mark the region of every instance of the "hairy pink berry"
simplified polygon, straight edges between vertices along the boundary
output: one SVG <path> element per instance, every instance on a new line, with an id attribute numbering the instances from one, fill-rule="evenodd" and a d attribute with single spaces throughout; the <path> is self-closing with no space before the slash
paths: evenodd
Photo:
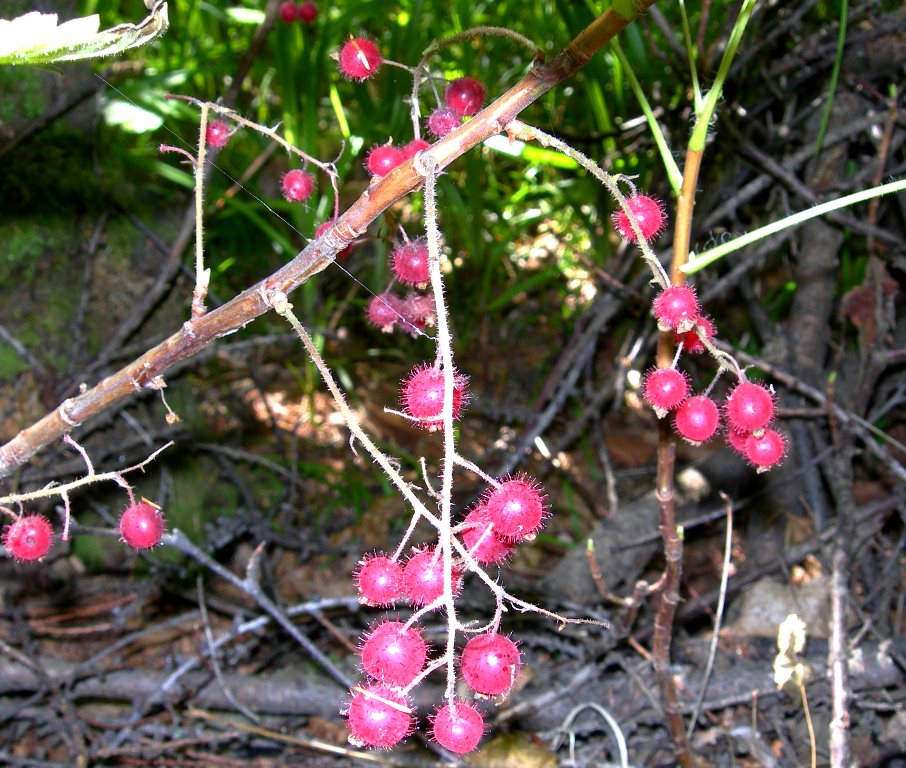
<path id="1" fill-rule="evenodd" d="M 729 427 L 725 432 L 724 436 L 728 446 L 735 452 L 741 456 L 746 457 L 746 442 L 751 433 L 747 432 L 739 432 Z"/>
<path id="2" fill-rule="evenodd" d="M 418 152 L 429 148 L 430 144 L 422 139 L 418 138 L 412 140 L 402 149 L 405 159 L 410 159 L 415 156 Z"/>
<path id="3" fill-rule="evenodd" d="M 361 654 L 364 672 L 371 678 L 395 686 L 405 686 L 412 682 L 421 671 L 427 657 L 427 646 L 420 632 L 414 628 L 406 628 L 402 622 L 394 621 L 383 621 L 373 628 L 363 643 Z"/>
<path id="4" fill-rule="evenodd" d="M 716 432 L 719 422 L 719 412 L 716 404 L 709 397 L 701 395 L 691 397 L 681 404 L 675 413 L 674 420 L 676 431 L 686 440 L 695 446 L 710 439 Z"/>
<path id="5" fill-rule="evenodd" d="M 414 552 L 407 562 L 403 569 L 404 583 L 404 592 L 414 605 L 423 606 L 432 603 L 443 595 L 444 585 L 444 567 L 440 552 L 432 547 L 424 550 Z M 454 594 L 458 593 L 462 582 L 461 575 L 458 569 L 454 568 L 452 574 L 452 585 Z"/>
<path id="6" fill-rule="evenodd" d="M 421 286 L 427 284 L 430 278 L 429 271 L 429 257 L 427 243 L 422 238 L 396 244 L 391 254 L 391 267 L 398 280 L 404 284 Z"/>
<path id="7" fill-rule="evenodd" d="M 339 53 L 339 69 L 346 78 L 362 81 L 375 75 L 383 61 L 381 54 L 376 44 L 371 39 L 359 37 L 351 39 L 344 44 Z"/>
<path id="8" fill-rule="evenodd" d="M 206 143 L 213 148 L 218 149 L 225 147 L 229 140 L 230 136 L 230 129 L 228 124 L 221 120 L 214 120 L 209 122 L 206 128 Z"/>
<path id="9" fill-rule="evenodd" d="M 402 598 L 404 578 L 402 565 L 383 554 L 369 555 L 362 559 L 354 577 L 359 594 L 359 602 L 368 605 L 378 607 L 388 607 Z"/>
<path id="10" fill-rule="evenodd" d="M 675 409 L 687 399 L 689 391 L 689 384 L 685 374 L 672 367 L 665 368 L 653 368 L 647 374 L 643 382 L 643 397 L 655 411 L 659 418 L 663 418 L 666 413 Z"/>
<path id="11" fill-rule="evenodd" d="M 683 343 L 683 351 L 692 354 L 701 354 L 707 349 L 698 334 L 695 326 L 689 330 L 683 333 L 677 333 L 675 338 L 677 343 Z M 696 321 L 696 325 L 701 327 L 705 337 L 710 342 L 716 334 L 716 327 L 711 319 L 704 315 L 700 315 Z"/>
<path id="12" fill-rule="evenodd" d="M 336 221 L 335 219 L 331 219 L 320 224 L 317 229 L 315 235 L 316 238 L 320 237 L 332 227 Z M 341 250 L 336 254 L 336 258 L 345 258 L 349 256 L 355 247 L 355 241 Z"/>
<path id="13" fill-rule="evenodd" d="M 295 169 L 287 172 L 283 177 L 281 183 L 283 195 L 286 200 L 290 202 L 302 202 L 308 199 L 311 195 L 314 189 L 314 177 L 309 173 L 299 169 Z"/>
<path id="14" fill-rule="evenodd" d="M 314 22 L 318 16 L 319 10 L 316 4 L 310 0 L 306 0 L 298 5 L 296 10 L 298 19 L 305 24 L 310 24 Z"/>
<path id="15" fill-rule="evenodd" d="M 752 465 L 756 467 L 758 472 L 763 472 L 778 464 L 784 457 L 786 450 L 785 441 L 782 434 L 767 427 L 760 435 L 750 435 L 746 438 L 744 455 Z"/>
<path id="16" fill-rule="evenodd" d="M 388 174 L 406 160 L 403 151 L 389 144 L 373 147 L 368 155 L 366 163 L 366 168 L 373 176 L 382 177 Z"/>
<path id="17" fill-rule="evenodd" d="M 472 637 L 462 651 L 461 664 L 463 676 L 467 684 L 476 692 L 488 696 L 495 696 L 509 691 L 518 676 L 521 665 L 518 647 L 508 638 L 496 633 L 488 633 Z"/>
<path id="18" fill-rule="evenodd" d="M 430 431 L 441 429 L 443 425 L 442 417 L 444 386 L 444 374 L 442 370 L 430 365 L 425 364 L 414 367 L 402 384 L 400 397 L 404 412 L 415 420 L 418 425 Z M 462 409 L 468 399 L 468 379 L 462 374 L 453 370 L 452 419 L 458 419 Z"/>
<path id="19" fill-rule="evenodd" d="M 480 110 L 485 98 L 485 91 L 482 85 L 475 79 L 468 77 L 460 77 L 450 82 L 445 91 L 444 99 L 446 106 L 459 116 L 472 116 Z"/>
<path id="20" fill-rule="evenodd" d="M 279 5 L 279 14 L 282 21 L 287 24 L 293 23 L 297 17 L 297 8 L 295 3 L 290 0 L 286 0 Z"/>
<path id="21" fill-rule="evenodd" d="M 633 215 L 643 236 L 647 240 L 657 236 L 663 229 L 666 217 L 663 205 L 660 201 L 648 196 L 640 195 L 635 195 L 626 199 L 627 206 Z M 621 207 L 613 216 L 614 225 L 622 237 L 632 243 L 638 238 L 625 211 Z"/>
<path id="22" fill-rule="evenodd" d="M 428 129 L 432 134 L 438 138 L 442 138 L 447 135 L 460 126 L 462 122 L 461 117 L 451 109 L 444 107 L 433 111 L 429 117 L 427 123 Z"/>
<path id="23" fill-rule="evenodd" d="M 45 517 L 37 514 L 31 514 L 20 517 L 7 527 L 3 536 L 3 543 L 10 555 L 20 561 L 34 561 L 42 559 L 50 550 L 52 545 L 53 533 L 51 525 Z"/>
<path id="24" fill-rule="evenodd" d="M 517 542 L 533 537 L 542 527 L 545 511 L 545 498 L 541 486 L 532 478 L 524 474 L 520 474 L 515 477 L 506 479 L 488 493 L 484 503 L 489 521 L 493 523 L 495 534 L 506 540 Z"/>
<path id="25" fill-rule="evenodd" d="M 464 520 L 464 526 L 462 534 L 463 543 L 472 556 L 478 563 L 489 564 L 501 564 L 507 560 L 515 548 L 515 543 L 503 540 L 495 534 L 495 530 L 489 517 L 486 504 L 479 504 L 468 513 Z"/>
<path id="26" fill-rule="evenodd" d="M 366 316 L 369 322 L 385 333 L 392 332 L 401 316 L 400 308 L 401 300 L 394 294 L 386 292 L 372 298 L 368 305 Z"/>
<path id="27" fill-rule="evenodd" d="M 407 699 L 388 685 L 377 684 L 355 688 L 347 711 L 348 726 L 350 731 L 350 741 L 359 746 L 377 748 L 388 748 L 394 746 L 412 732 L 412 720 L 411 707 Z"/>
<path id="28" fill-rule="evenodd" d="M 477 746 L 484 732 L 484 720 L 479 711 L 473 706 L 461 701 L 457 701 L 440 706 L 432 718 L 432 736 L 438 744 L 456 754 L 463 754 L 473 751 Z"/>
<path id="29" fill-rule="evenodd" d="M 687 285 L 672 285 L 661 292 L 655 299 L 653 303 L 653 313 L 661 330 L 673 330 L 679 333 L 684 333 L 693 328 L 700 315 L 700 307 L 694 289 Z"/>
<path id="30" fill-rule="evenodd" d="M 765 387 L 754 382 L 742 381 L 732 391 L 726 401 L 726 416 L 730 427 L 738 432 L 753 432 L 761 430 L 771 422 L 774 416 L 774 402 L 772 393 Z"/>
<path id="31" fill-rule="evenodd" d="M 399 325 L 415 336 L 427 326 L 433 326 L 436 320 L 436 306 L 433 295 L 429 293 L 416 293 L 409 293 L 402 302 L 400 311 L 404 318 Z"/>
<path id="32" fill-rule="evenodd" d="M 129 545 L 137 549 L 144 549 L 151 548 L 159 544 L 165 529 L 165 521 L 162 511 L 151 503 L 145 501 L 126 507 L 120 518 L 119 528 L 122 539 Z"/>

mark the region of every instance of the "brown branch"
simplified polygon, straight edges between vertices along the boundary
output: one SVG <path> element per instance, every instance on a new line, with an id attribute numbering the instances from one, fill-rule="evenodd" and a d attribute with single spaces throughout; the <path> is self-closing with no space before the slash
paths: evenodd
<path id="1" fill-rule="evenodd" d="M 7 476 L 39 451 L 85 421 L 97 415 L 120 400 L 156 384 L 170 367 L 193 356 L 218 339 L 241 328 L 270 309 L 264 298 L 265 294 L 275 290 L 288 294 L 329 265 L 340 251 L 366 230 L 369 224 L 391 206 L 419 188 L 423 181 L 410 160 L 367 190 L 323 236 L 311 242 L 291 261 L 268 277 L 206 315 L 188 320 L 179 331 L 85 393 L 62 402 L 56 409 L 0 447 L 0 478 Z M 487 138 L 498 133 L 523 110 L 555 86 L 573 75 L 603 46 L 630 22 L 609 9 L 585 29 L 547 65 L 536 63 L 524 78 L 464 125 L 429 148 L 439 171 Z M 636 13 L 642 14 L 656 0 L 639 0 Z"/>

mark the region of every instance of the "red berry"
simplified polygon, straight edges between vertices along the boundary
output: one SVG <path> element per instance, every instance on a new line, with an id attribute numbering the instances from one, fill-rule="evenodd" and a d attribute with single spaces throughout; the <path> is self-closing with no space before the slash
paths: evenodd
<path id="1" fill-rule="evenodd" d="M 503 540 L 495 534 L 495 530 L 489 518 L 486 504 L 481 504 L 470 511 L 464 520 L 464 528 L 462 534 L 463 543 L 476 562 L 486 564 L 500 564 L 506 561 L 515 548 L 515 544 Z"/>
<path id="2" fill-rule="evenodd" d="M 429 131 L 438 138 L 444 137 L 460 126 L 462 122 L 461 117 L 451 109 L 445 107 L 434 110 L 429 117 L 427 124 Z"/>
<path id="3" fill-rule="evenodd" d="M 719 412 L 717 406 L 709 397 L 699 395 L 687 399 L 675 412 L 675 429 L 686 440 L 694 445 L 702 443 L 710 439 L 716 432 L 719 421 Z"/>
<path id="4" fill-rule="evenodd" d="M 347 713 L 350 741 L 359 746 L 379 748 L 388 748 L 397 744 L 412 731 L 412 721 L 411 706 L 405 697 L 389 686 L 382 684 L 353 688 L 353 695 Z"/>
<path id="5" fill-rule="evenodd" d="M 400 313 L 402 317 L 399 322 L 401 328 L 417 338 L 427 326 L 435 325 L 436 317 L 436 306 L 433 296 L 429 293 L 410 293 L 400 303 Z"/>
<path id="6" fill-rule="evenodd" d="M 336 220 L 332 219 L 322 223 L 317 229 L 315 235 L 316 238 L 320 237 L 332 227 Z M 355 247 L 355 241 L 341 250 L 336 254 L 336 258 L 345 258 L 349 256 Z"/>
<path id="7" fill-rule="evenodd" d="M 754 382 L 743 381 L 736 386 L 729 396 L 726 403 L 726 415 L 730 428 L 740 432 L 753 432 L 763 429 L 772 421 L 774 414 L 774 405 L 773 396 L 769 390 L 763 386 Z"/>
<path id="8" fill-rule="evenodd" d="M 398 243 L 393 249 L 391 257 L 391 267 L 398 280 L 407 285 L 426 285 L 430 279 L 429 272 L 429 257 L 427 244 L 422 238 L 408 242 Z"/>
<path id="9" fill-rule="evenodd" d="M 488 519 L 493 523 L 495 534 L 509 541 L 518 542 L 534 536 L 542 527 L 545 511 L 544 495 L 541 486 L 529 476 L 522 474 L 504 481 L 490 491 L 485 501 Z"/>
<path id="10" fill-rule="evenodd" d="M 692 354 L 700 354 L 705 352 L 706 348 L 697 332 L 697 328 L 694 327 L 683 333 L 676 333 L 676 343 L 683 343 L 683 351 Z M 704 315 L 700 315 L 696 322 L 696 326 L 700 326 L 703 331 L 705 338 L 710 342 L 716 334 L 716 327 L 711 319 Z"/>
<path id="11" fill-rule="evenodd" d="M 745 432 L 738 432 L 731 428 L 726 430 L 725 435 L 725 439 L 729 447 L 738 454 L 744 457 L 746 456 L 746 442 L 751 433 Z"/>
<path id="12" fill-rule="evenodd" d="M 221 149 L 228 143 L 230 136 L 230 129 L 227 123 L 221 120 L 215 120 L 207 124 L 206 133 L 206 143 L 210 146 L 216 149 Z"/>
<path id="13" fill-rule="evenodd" d="M 151 548 L 159 544 L 165 529 L 165 520 L 162 511 L 150 503 L 145 501 L 126 507 L 121 516 L 119 526 L 121 536 L 127 544 L 137 549 L 144 549 Z"/>
<path id="14" fill-rule="evenodd" d="M 391 333 L 400 319 L 401 312 L 400 310 L 401 300 L 394 294 L 386 292 L 372 298 L 369 303 L 366 314 L 368 321 L 385 333 Z"/>
<path id="15" fill-rule="evenodd" d="M 654 368 L 649 371 L 643 382 L 643 397 L 655 411 L 659 418 L 663 418 L 666 413 L 675 409 L 687 399 L 689 390 L 688 380 L 685 374 L 672 367 L 666 368 Z"/>
<path id="16" fill-rule="evenodd" d="M 295 3 L 290 0 L 280 3 L 279 12 L 280 17 L 284 23 L 289 24 L 293 23 L 297 17 L 297 8 Z"/>
<path id="17" fill-rule="evenodd" d="M 378 47 L 372 40 L 365 38 L 353 38 L 346 42 L 342 47 L 339 54 L 339 67 L 343 75 L 350 79 L 362 81 L 375 75 L 383 61 Z"/>
<path id="18" fill-rule="evenodd" d="M 660 201 L 648 196 L 640 195 L 634 195 L 626 200 L 627 206 L 633 215 L 643 236 L 647 240 L 657 236 L 663 229 L 666 217 L 663 205 Z M 614 225 L 622 237 L 631 242 L 635 242 L 637 238 L 636 234 L 625 211 L 621 207 L 613 216 Z"/>
<path id="19" fill-rule="evenodd" d="M 403 570 L 404 584 L 404 592 L 414 605 L 423 606 L 432 603 L 443 595 L 444 583 L 444 572 L 442 559 L 439 552 L 433 547 L 420 551 L 416 551 L 408 560 Z M 452 575 L 452 585 L 454 594 L 458 593 L 461 586 L 461 574 L 454 567 Z"/>
<path id="20" fill-rule="evenodd" d="M 356 572 L 354 578 L 360 595 L 359 600 L 362 604 L 378 607 L 388 607 L 398 600 L 402 598 L 403 586 L 403 568 L 399 563 L 382 554 L 367 556 L 360 562 L 360 566 Z"/>
<path id="21" fill-rule="evenodd" d="M 432 720 L 432 736 L 443 747 L 457 754 L 464 754 L 470 752 L 476 748 L 484 732 L 484 723 L 483 718 L 476 708 L 464 702 L 458 701 L 451 704 L 446 704 L 438 708 Z"/>
<path id="22" fill-rule="evenodd" d="M 298 5 L 296 9 L 298 19 L 305 24 L 311 24 L 317 18 L 319 11 L 317 5 L 309 0 Z"/>
<path id="23" fill-rule="evenodd" d="M 382 177 L 388 174 L 406 160 L 403 151 L 389 144 L 374 147 L 369 153 L 366 162 L 366 168 L 373 176 Z"/>
<path id="24" fill-rule="evenodd" d="M 475 79 L 468 77 L 461 77 L 450 82 L 446 89 L 444 98 L 446 106 L 459 116 L 472 116 L 480 110 L 485 98 L 485 91 L 482 85 Z"/>
<path id="25" fill-rule="evenodd" d="M 661 330 L 673 330 L 683 333 L 693 328 L 700 315 L 700 307 L 694 289 L 687 285 L 672 285 L 661 292 L 655 299 L 653 303 L 653 313 Z"/>
<path id="26" fill-rule="evenodd" d="M 364 672 L 371 678 L 395 686 L 405 686 L 412 682 L 421 671 L 427 657 L 427 645 L 418 630 L 414 628 L 406 628 L 402 622 L 394 621 L 384 621 L 373 628 L 364 643 L 361 652 Z"/>
<path id="27" fill-rule="evenodd" d="M 766 471 L 780 462 L 784 456 L 786 449 L 784 437 L 778 431 L 767 428 L 759 435 L 749 435 L 745 442 L 745 456 L 751 464 L 757 468 L 758 472 Z"/>
<path id="28" fill-rule="evenodd" d="M 45 517 L 37 514 L 32 514 L 20 517 L 7 527 L 3 536 L 3 543 L 9 554 L 19 561 L 34 561 L 42 559 L 51 550 L 53 534 L 51 525 Z"/>
<path id="29" fill-rule="evenodd" d="M 429 148 L 430 144 L 426 141 L 422 139 L 414 139 L 402 149 L 405 159 L 410 159 L 415 156 L 418 152 Z"/>
<path id="30" fill-rule="evenodd" d="M 444 385 L 444 373 L 434 366 L 423 364 L 412 369 L 402 384 L 400 397 L 404 412 L 415 419 L 418 425 L 430 431 L 441 429 L 443 425 L 442 416 Z M 464 375 L 454 370 L 453 374 L 454 380 L 452 403 L 452 419 L 458 419 L 463 406 L 468 401 L 468 380 Z"/>
<path id="31" fill-rule="evenodd" d="M 286 173 L 283 177 L 281 182 L 283 194 L 286 200 L 290 202 L 300 202 L 304 201 L 310 197 L 314 189 L 314 179 L 312 175 L 303 170 L 295 169 Z"/>
<path id="32" fill-rule="evenodd" d="M 488 696 L 493 696 L 505 693 L 511 688 L 519 673 L 520 667 L 520 654 L 515 644 L 508 638 L 495 632 L 474 636 L 463 649 L 461 663 L 463 676 L 467 684 L 476 692 Z"/>

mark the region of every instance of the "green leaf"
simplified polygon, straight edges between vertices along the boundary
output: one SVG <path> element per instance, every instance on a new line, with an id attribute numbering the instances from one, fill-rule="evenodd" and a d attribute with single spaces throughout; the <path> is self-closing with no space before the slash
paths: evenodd
<path id="1" fill-rule="evenodd" d="M 35 11 L 24 14 L 12 20 L 0 19 L 0 64 L 44 64 L 117 54 L 127 49 L 145 44 L 166 32 L 169 26 L 167 0 L 144 0 L 151 13 L 138 24 L 124 23 L 99 32 L 100 20 L 97 14 L 71 20 L 58 25 L 57 14 L 46 14 Z"/>

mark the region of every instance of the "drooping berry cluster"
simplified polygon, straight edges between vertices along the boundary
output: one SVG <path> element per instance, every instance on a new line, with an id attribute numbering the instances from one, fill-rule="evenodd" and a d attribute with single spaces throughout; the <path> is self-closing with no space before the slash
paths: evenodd
<path id="1" fill-rule="evenodd" d="M 395 242 L 391 253 L 390 264 L 395 280 L 404 285 L 412 286 L 419 290 L 411 292 L 404 297 L 396 295 L 389 289 L 371 299 L 366 310 L 366 318 L 373 325 L 387 334 L 398 328 L 415 336 L 434 324 L 436 317 L 436 308 L 433 295 L 424 291 L 430 279 L 428 247 L 424 238 Z"/>

